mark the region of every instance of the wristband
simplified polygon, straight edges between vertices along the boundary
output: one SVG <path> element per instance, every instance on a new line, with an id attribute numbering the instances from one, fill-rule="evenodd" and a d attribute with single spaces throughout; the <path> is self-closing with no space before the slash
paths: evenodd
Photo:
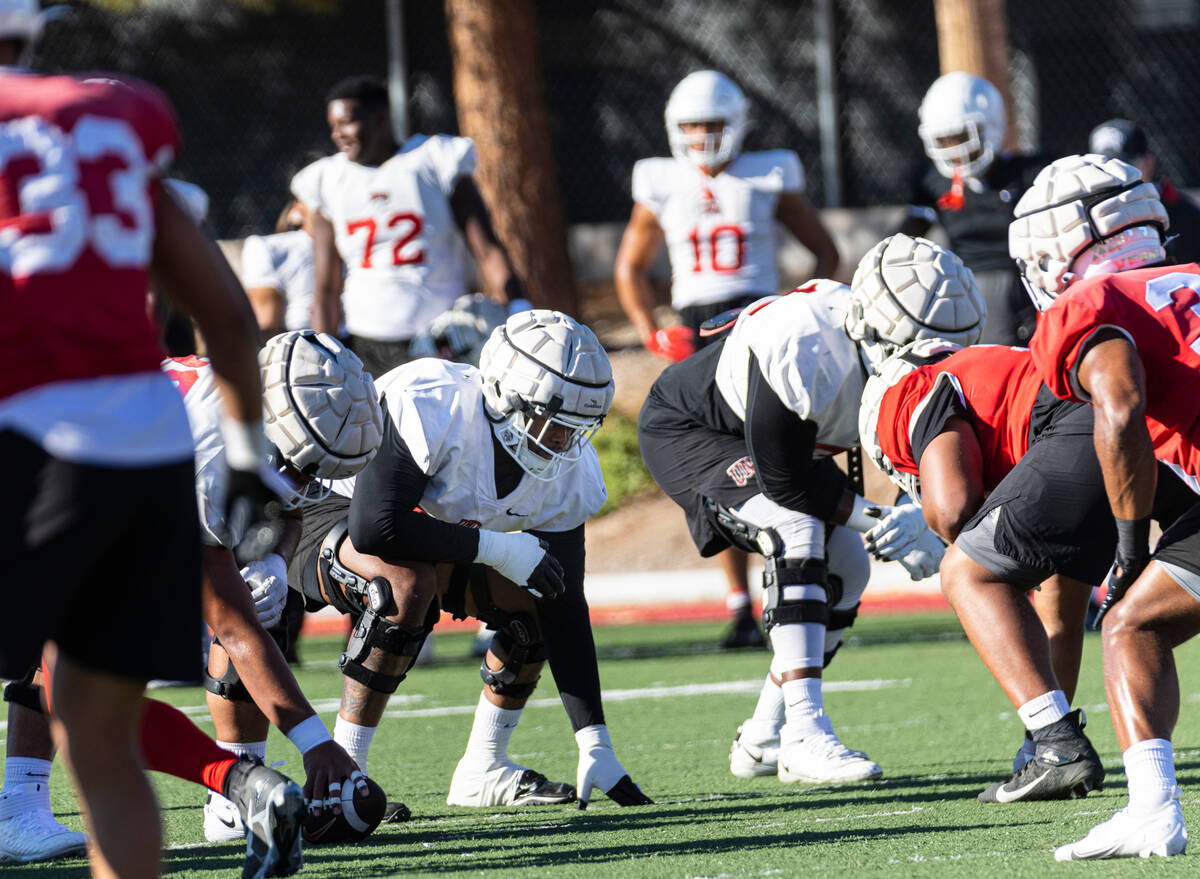
<path id="1" fill-rule="evenodd" d="M 313 714 L 285 733 L 289 739 L 298 749 L 303 756 L 312 749 L 333 739 L 327 728 L 317 715 Z"/>
<path id="2" fill-rule="evenodd" d="M 1118 536 L 1117 548 L 1131 554 L 1140 554 L 1149 550 L 1150 517 L 1133 520 L 1115 518 L 1115 523 Z"/>
<path id="3" fill-rule="evenodd" d="M 245 422 L 224 414 L 219 421 L 223 439 L 226 462 L 231 470 L 254 471 L 266 460 L 268 448 L 261 421 Z"/>
<path id="4" fill-rule="evenodd" d="M 868 501 L 860 495 L 855 494 L 852 509 L 847 518 L 845 525 L 850 528 L 861 533 L 865 533 L 879 523 L 880 507 Z"/>

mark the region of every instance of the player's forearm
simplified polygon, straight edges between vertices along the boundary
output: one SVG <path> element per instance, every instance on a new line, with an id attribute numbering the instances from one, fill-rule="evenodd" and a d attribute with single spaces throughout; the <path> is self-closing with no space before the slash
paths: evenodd
<path id="1" fill-rule="evenodd" d="M 340 286 L 327 281 L 317 285 L 314 289 L 314 297 L 312 311 L 313 330 L 336 335 L 340 325 L 340 290 L 335 288 Z"/>
<path id="2" fill-rule="evenodd" d="M 654 290 L 645 271 L 618 264 L 615 274 L 615 284 L 619 301 L 624 312 L 638 333 L 640 340 L 652 335 L 658 328 L 653 312 L 654 298 Z"/>
<path id="3" fill-rule="evenodd" d="M 1105 482 L 1105 487 L 1113 513 L 1117 518 L 1135 520 L 1148 517 L 1152 511 L 1157 475 L 1157 468 L 1153 446 L 1145 424 L 1144 412 L 1140 406 L 1095 406 L 1094 444 Z"/>

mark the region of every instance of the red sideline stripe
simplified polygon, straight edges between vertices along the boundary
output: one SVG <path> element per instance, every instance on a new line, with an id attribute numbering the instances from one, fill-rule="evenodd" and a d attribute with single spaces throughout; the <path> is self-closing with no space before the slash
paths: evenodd
<path id="1" fill-rule="evenodd" d="M 662 605 L 644 604 L 617 606 L 594 606 L 590 609 L 592 624 L 599 625 L 662 624 L 674 622 L 720 622 L 728 619 L 729 613 L 723 602 L 706 602 L 683 605 L 666 604 Z M 890 615 L 945 611 L 951 609 L 942 594 L 897 593 L 890 595 L 864 598 L 860 611 L 863 615 Z M 345 634 L 349 631 L 349 617 L 309 616 L 304 623 L 304 634 L 311 635 Z M 454 620 L 444 612 L 435 630 L 442 632 L 475 631 L 480 623 L 474 620 Z"/>

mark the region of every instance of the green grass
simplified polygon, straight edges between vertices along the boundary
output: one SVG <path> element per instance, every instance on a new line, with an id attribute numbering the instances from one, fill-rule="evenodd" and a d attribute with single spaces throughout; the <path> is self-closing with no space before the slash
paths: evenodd
<path id="1" fill-rule="evenodd" d="M 599 457 L 609 497 L 597 515 L 604 515 L 614 510 L 630 497 L 652 485 L 653 481 L 645 467 L 637 444 L 636 419 L 612 411 L 606 418 L 602 427 L 592 439 Z"/>
<path id="2" fill-rule="evenodd" d="M 735 728 L 751 711 L 767 662 L 766 652 L 716 652 L 717 624 L 597 629 L 610 730 L 623 763 L 657 804 L 641 809 L 621 809 L 601 796 L 587 809 L 472 810 L 445 806 L 447 783 L 466 739 L 480 683 L 463 634 L 438 637 L 436 666 L 415 671 L 402 686 L 372 748 L 370 772 L 393 797 L 406 800 L 416 817 L 408 824 L 383 828 L 359 846 L 307 850 L 304 877 L 451 876 L 546 876 L 687 879 L 691 877 L 860 876 L 1191 876 L 1190 858 L 1056 865 L 1051 847 L 1077 838 L 1124 803 L 1124 779 L 1103 696 L 1098 637 L 1088 636 L 1079 700 L 1092 720 L 1088 729 L 1109 770 L 1108 787 L 1080 801 L 1004 806 L 978 804 L 976 792 L 1005 775 L 1021 736 L 1019 722 L 950 616 L 862 618 L 829 673 L 828 711 L 846 744 L 866 750 L 886 771 L 882 782 L 839 787 L 780 784 L 775 778 L 737 779 L 728 772 L 727 751 Z M 169 838 L 167 861 L 170 876 L 225 877 L 237 875 L 242 853 L 237 844 L 201 845 L 200 789 L 172 779 L 156 778 Z M 556 779 L 574 779 L 577 751 L 548 674 L 513 739 L 512 756 Z M 1200 823 L 1200 648 L 1190 643 L 1178 652 L 1184 707 L 1175 740 L 1186 815 L 1194 830 Z M 340 646 L 326 639 L 304 643 L 301 684 L 312 699 L 336 698 L 341 680 L 332 664 Z M 6 877 L 84 877 L 87 867 L 78 859 L 55 866 L 7 868 Z M 55 803 L 74 827 L 79 822 L 61 770 L 55 770 Z M 299 774 L 299 759 L 286 740 L 273 732 L 268 757 L 288 760 L 284 770 Z M 200 690 L 158 691 L 178 706 L 201 706 Z M 744 681 L 744 690 L 716 685 Z"/>

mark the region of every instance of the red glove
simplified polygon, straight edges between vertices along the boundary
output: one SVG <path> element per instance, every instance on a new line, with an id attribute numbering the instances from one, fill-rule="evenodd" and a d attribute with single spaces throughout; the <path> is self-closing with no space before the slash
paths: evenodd
<path id="1" fill-rule="evenodd" d="M 689 328 L 682 325 L 674 325 L 666 328 L 659 329 L 645 338 L 644 343 L 646 349 L 656 356 L 676 362 L 680 362 L 693 354 L 696 350 L 694 332 Z"/>

